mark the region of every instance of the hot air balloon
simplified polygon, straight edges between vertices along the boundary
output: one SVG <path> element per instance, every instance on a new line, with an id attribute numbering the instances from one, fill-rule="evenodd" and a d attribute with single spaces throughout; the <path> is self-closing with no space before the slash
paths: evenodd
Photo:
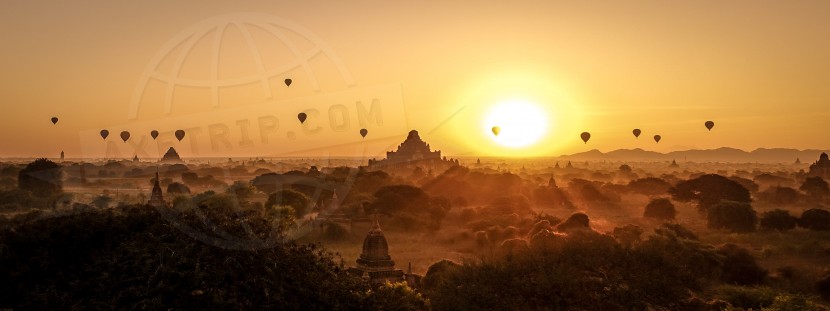
<path id="1" fill-rule="evenodd" d="M 52 117 L 51 120 L 52 123 L 55 124 L 58 122 L 58 118 L 56 117 Z"/>
<path id="2" fill-rule="evenodd" d="M 640 136 L 641 132 L 641 130 L 639 129 L 635 129 L 632 131 L 634 136 L 636 137 L 634 138 L 638 138 Z"/>
<path id="3" fill-rule="evenodd" d="M 587 141 L 590 139 L 591 135 L 591 134 L 587 132 L 582 132 L 580 136 L 583 141 L 587 144 Z"/>
<path id="4" fill-rule="evenodd" d="M 125 143 L 130 137 L 130 133 L 127 131 L 122 131 L 120 134 L 120 136 Z"/>
<path id="5" fill-rule="evenodd" d="M 176 132 L 175 130 L 175 136 L 180 142 L 185 136 L 185 131 L 181 130 L 177 130 Z"/>
<path id="6" fill-rule="evenodd" d="M 659 135 L 655 135 L 654 138 L 655 142 L 659 143 L 660 139 L 661 141 L 661 136 Z"/>
<path id="7" fill-rule="evenodd" d="M 284 82 L 287 87 L 291 85 L 292 83 L 292 79 L 288 78 L 290 79 L 285 79 Z"/>
<path id="8" fill-rule="evenodd" d="M 151 134 L 151 136 L 154 140 L 158 137 L 159 133 L 157 130 L 152 130 L 150 134 Z"/>
<path id="9" fill-rule="evenodd" d="M 715 125 L 713 121 L 706 121 L 705 124 L 706 127 L 710 132 L 711 130 L 714 126 Z"/>
<path id="10" fill-rule="evenodd" d="M 304 122 L 307 118 L 307 114 L 305 113 L 299 113 L 297 117 L 298 119 L 301 123 L 301 124 L 304 123 Z"/>
<path id="11" fill-rule="evenodd" d="M 491 130 L 492 131 L 494 135 L 498 136 L 501 130 L 499 126 L 493 126 Z"/>
<path id="12" fill-rule="evenodd" d="M 102 138 L 102 139 L 106 140 L 107 136 L 108 138 L 109 132 L 109 131 L 105 129 L 104 129 L 100 131 L 100 135 Z"/>
<path id="13" fill-rule="evenodd" d="M 364 128 L 365 129 L 361 129 L 360 132 L 361 136 L 365 138 L 368 133 L 368 130 Z"/>

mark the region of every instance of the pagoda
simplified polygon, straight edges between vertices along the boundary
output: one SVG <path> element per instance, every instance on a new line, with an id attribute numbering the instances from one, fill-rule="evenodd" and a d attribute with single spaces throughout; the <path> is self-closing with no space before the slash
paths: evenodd
<path id="1" fill-rule="evenodd" d="M 412 130 L 408 134 L 407 138 L 398 147 L 396 151 L 388 151 L 386 155 L 386 159 L 380 160 L 369 159 L 369 166 L 391 166 L 411 164 L 446 164 L 446 166 L 457 165 L 459 164 L 458 160 L 442 158 L 440 150 L 431 151 L 429 144 L 423 141 L 416 130 Z"/>
<path id="2" fill-rule="evenodd" d="M 161 189 L 159 175 L 156 171 L 156 175 L 150 199 L 149 198 L 148 205 L 158 208 L 167 207 L 166 203 L 163 198 L 162 190 Z"/>
<path id="3" fill-rule="evenodd" d="M 162 163 L 179 164 L 183 163 L 183 162 L 173 147 L 170 147 L 166 153 L 164 155 L 161 160 Z"/>
<path id="4" fill-rule="evenodd" d="M 406 281 L 406 276 L 403 270 L 395 269 L 395 264 L 388 252 L 388 243 L 380 227 L 377 218 L 375 214 L 374 224 L 364 239 L 361 256 L 356 260 L 358 266 L 348 269 L 349 273 L 359 277 L 373 284 L 382 284 L 388 281 L 393 283 Z"/>
<path id="5" fill-rule="evenodd" d="M 826 179 L 830 178 L 830 158 L 827 153 L 821 153 L 819 160 L 810 165 L 808 176 L 817 176 Z"/>

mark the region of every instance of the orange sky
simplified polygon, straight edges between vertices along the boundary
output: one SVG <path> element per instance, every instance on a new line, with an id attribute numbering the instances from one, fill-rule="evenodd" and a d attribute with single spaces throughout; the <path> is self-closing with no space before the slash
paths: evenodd
<path id="1" fill-rule="evenodd" d="M 638 148 L 661 151 L 728 146 L 751 150 L 759 147 L 830 148 L 830 86 L 830 1 L 529 1 L 517 6 L 501 1 L 402 4 L 394 1 L 151 1 L 121 2 L 99 0 L 68 2 L 8 1 L 0 12 L 0 100 L 6 113 L 0 114 L 0 157 L 56 156 L 63 149 L 69 157 L 104 157 L 108 146 L 96 135 L 101 128 L 110 129 L 110 156 L 153 156 L 170 145 L 191 156 L 351 155 L 374 156 L 398 143 L 409 129 L 417 129 L 431 145 L 449 155 L 547 156 L 597 149 Z M 539 142 L 520 149 L 498 145 L 482 122 L 495 104 L 517 98 L 538 104 L 551 122 Z M 167 113 L 167 85 L 157 79 L 174 76 L 179 83 L 229 81 L 231 87 L 176 87 Z M 173 75 L 184 42 L 199 30 L 207 33 L 182 60 L 178 75 Z M 329 51 L 308 59 L 308 66 L 291 67 L 296 55 L 321 49 Z M 296 119 L 296 113 L 308 110 L 318 113 L 303 127 Z M 183 142 L 173 142 L 170 132 L 179 129 L 193 129 Z M 168 135 L 153 143 L 146 136 L 150 128 Z M 117 140 L 121 130 L 133 132 L 132 145 Z M 587 145 L 578 140 L 581 131 L 591 131 L 592 138 Z M 711 119 L 718 124 L 707 133 L 702 122 Z M 364 126 L 371 132 L 364 140 L 356 133 Z M 635 140 L 630 133 L 640 127 L 644 135 Z M 658 145 L 649 139 L 656 133 L 664 138 Z M 54 126 L 48 121 L 53 114 L 62 120 Z M 289 77 L 295 81 L 289 88 L 280 83 Z M 252 54 L 251 41 L 260 55 Z M 145 84 L 148 72 L 156 74 Z"/>

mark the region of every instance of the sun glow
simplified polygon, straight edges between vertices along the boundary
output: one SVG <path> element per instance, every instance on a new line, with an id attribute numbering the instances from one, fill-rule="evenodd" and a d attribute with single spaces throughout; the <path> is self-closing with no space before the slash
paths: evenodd
<path id="1" fill-rule="evenodd" d="M 548 129 L 548 121 L 547 114 L 538 104 L 525 100 L 515 99 L 501 102 L 490 109 L 482 124 L 485 131 L 494 141 L 503 146 L 514 148 L 520 148 L 527 147 L 539 141 L 545 134 Z M 493 133 L 493 127 L 499 127 L 498 135 Z"/>

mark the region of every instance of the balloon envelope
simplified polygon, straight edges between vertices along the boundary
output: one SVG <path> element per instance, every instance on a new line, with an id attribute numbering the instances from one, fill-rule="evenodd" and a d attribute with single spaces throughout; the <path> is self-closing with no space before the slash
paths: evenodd
<path id="1" fill-rule="evenodd" d="M 660 139 L 661 141 L 661 136 L 659 135 L 655 135 L 654 138 L 655 142 L 659 143 Z"/>
<path id="2" fill-rule="evenodd" d="M 52 117 L 51 120 L 52 123 L 55 124 L 58 122 L 58 118 L 56 117 Z"/>
<path id="3" fill-rule="evenodd" d="M 587 132 L 582 132 L 580 136 L 583 141 L 587 144 L 587 141 L 590 139 L 591 135 L 591 134 Z"/>
<path id="4" fill-rule="evenodd" d="M 639 129 L 634 129 L 633 131 L 633 136 L 634 134 L 635 138 L 638 138 L 640 136 L 641 132 L 641 130 Z"/>
<path id="5" fill-rule="evenodd" d="M 159 133 L 157 130 L 152 130 L 151 132 L 151 136 L 154 140 L 158 137 Z"/>
<path id="6" fill-rule="evenodd" d="M 491 129 L 494 135 L 498 136 L 501 130 L 499 126 L 493 126 L 492 129 Z"/>
<path id="7" fill-rule="evenodd" d="M 361 129 L 360 132 L 361 136 L 365 138 L 368 133 L 368 130 L 364 128 L 365 129 Z"/>
<path id="8" fill-rule="evenodd" d="M 102 139 L 106 140 L 107 136 L 108 138 L 109 132 L 109 131 L 105 129 L 104 129 L 100 131 L 100 135 L 102 138 Z"/>
<path id="9" fill-rule="evenodd" d="M 185 136 L 185 131 L 181 130 L 177 130 L 176 132 L 175 130 L 175 136 L 180 142 Z"/>
<path id="10" fill-rule="evenodd" d="M 307 118 L 307 114 L 305 113 L 299 113 L 297 117 L 300 122 L 303 123 L 304 123 L 304 122 Z"/>
<path id="11" fill-rule="evenodd" d="M 125 143 L 130 137 L 130 133 L 127 131 L 122 131 L 120 134 L 120 136 Z"/>
<path id="12" fill-rule="evenodd" d="M 285 79 L 284 82 L 286 86 L 290 86 L 292 83 L 292 79 Z"/>
<path id="13" fill-rule="evenodd" d="M 714 126 L 715 125 L 713 121 L 706 121 L 705 124 L 706 127 L 710 132 L 711 130 Z"/>

